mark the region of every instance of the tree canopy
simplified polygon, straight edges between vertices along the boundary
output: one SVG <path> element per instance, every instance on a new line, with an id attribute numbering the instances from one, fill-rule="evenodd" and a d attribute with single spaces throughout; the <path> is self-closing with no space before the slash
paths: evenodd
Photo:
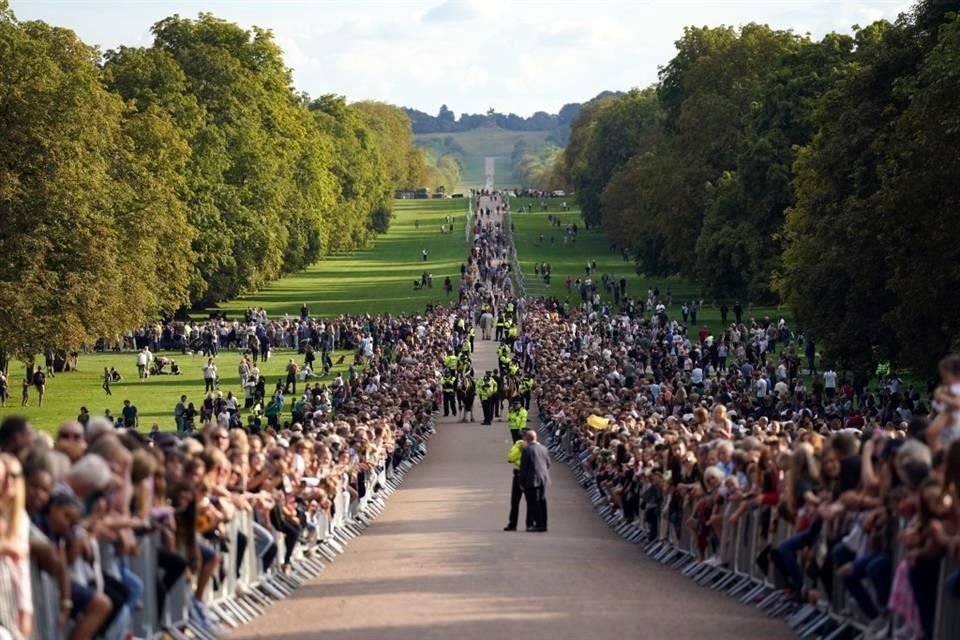
<path id="1" fill-rule="evenodd" d="M 958 344 L 960 324 L 942 298 L 960 284 L 960 271 L 949 245 L 949 231 L 960 223 L 960 161 L 955 152 L 960 134 L 960 117 L 949 96 L 960 95 L 960 28 L 957 17 L 960 1 L 924 0 L 892 24 L 880 21 L 846 35 L 830 33 L 818 41 L 753 23 L 739 28 L 687 28 L 654 87 L 600 101 L 573 119 L 569 143 L 554 168 L 574 190 L 587 224 L 601 224 L 613 242 L 630 247 L 640 268 L 650 274 L 679 274 L 698 281 L 709 298 L 788 303 L 802 328 L 818 338 L 837 362 L 861 368 L 882 358 L 928 370 L 940 355 Z"/>
<path id="2" fill-rule="evenodd" d="M 100 52 L 80 42 L 73 32 L 38 22 L 18 22 L 5 0 L 0 0 L 0 169 L 0 214 L 5 226 L 0 243 L 0 352 L 30 357 L 42 350 L 75 348 L 187 306 L 208 305 L 256 288 L 331 253 L 364 245 L 389 226 L 393 189 L 421 184 L 429 178 L 425 153 L 413 146 L 410 120 L 401 109 L 380 103 L 347 104 L 345 99 L 331 95 L 314 100 L 295 91 L 280 49 L 268 29 L 244 29 L 206 13 L 193 20 L 174 15 L 153 25 L 153 45 Z"/>

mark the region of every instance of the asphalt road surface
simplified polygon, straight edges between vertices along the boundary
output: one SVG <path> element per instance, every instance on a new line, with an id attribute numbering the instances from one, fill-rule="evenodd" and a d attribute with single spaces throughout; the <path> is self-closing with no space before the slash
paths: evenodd
<path id="1" fill-rule="evenodd" d="M 379 519 L 318 577 L 286 600 L 276 603 L 257 621 L 230 634 L 231 638 L 354 640 L 490 640 L 510 639 L 599 640 L 615 639 L 724 640 L 793 638 L 785 625 L 726 596 L 699 587 L 675 571 L 648 559 L 639 548 L 617 537 L 593 512 L 588 499 L 565 464 L 553 466 L 553 484 L 548 490 L 550 532 L 528 533 L 522 531 L 505 533 L 512 471 L 506 459 L 510 439 L 504 418 L 490 426 L 457 423 L 455 418 L 440 419 L 425 461 L 412 470 Z M 477 372 L 495 366 L 495 343 L 478 340 L 474 361 Z"/>

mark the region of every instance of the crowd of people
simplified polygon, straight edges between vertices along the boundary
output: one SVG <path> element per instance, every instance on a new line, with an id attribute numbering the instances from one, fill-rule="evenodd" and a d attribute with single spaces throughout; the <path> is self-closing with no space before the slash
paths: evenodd
<path id="1" fill-rule="evenodd" d="M 193 429 L 181 429 L 181 434 L 116 429 L 113 421 L 95 415 L 62 424 L 53 437 L 35 430 L 25 417 L 7 417 L 0 425 L 0 587 L 0 638 L 25 638 L 34 633 L 33 570 L 54 579 L 59 595 L 60 621 L 71 639 L 126 637 L 132 615 L 142 607 L 144 588 L 156 588 L 162 610 L 165 596 L 186 575 L 193 585 L 189 613 L 191 623 L 211 634 L 217 633 L 217 621 L 204 604 L 212 583 L 225 578 L 221 560 L 227 551 L 226 526 L 242 512 L 253 518 L 253 540 L 240 538 L 238 545 L 252 545 L 263 568 L 288 572 L 294 550 L 309 552 L 317 534 L 316 522 L 336 509 L 335 495 L 347 492 L 352 501 L 362 498 L 376 472 L 417 454 L 440 390 L 435 375 L 453 345 L 449 311 L 439 308 L 425 315 L 337 322 L 327 325 L 334 342 L 348 340 L 346 327 L 362 329 L 375 345 L 361 370 L 329 391 L 319 385 L 305 390 L 258 429 L 220 421 L 212 411 Z M 157 551 L 158 585 L 146 585 L 128 564 L 142 537 L 159 531 L 161 544 Z M 106 548 L 121 561 L 109 567 L 100 560 Z M 282 552 L 274 540 L 283 538 Z"/>
<path id="2" fill-rule="evenodd" d="M 943 558 L 960 558 L 960 355 L 947 356 L 941 364 L 942 386 L 926 398 L 888 371 L 876 392 L 812 360 L 812 344 L 777 320 L 745 318 L 738 302 L 734 320 L 716 335 L 697 322 L 695 301 L 673 310 L 670 291 L 648 290 L 646 301 L 628 298 L 625 279 L 594 279 L 595 262 L 575 284 L 580 301 L 528 300 L 513 293 L 510 236 L 499 214 L 509 209 L 505 199 L 486 193 L 471 222 L 472 247 L 463 265 L 456 304 L 419 315 L 313 319 L 304 305 L 299 316 L 269 320 L 262 309 L 248 309 L 243 319 L 153 324 L 134 330 L 118 346 L 135 348 L 140 378 L 159 374 L 153 350 L 170 348 L 204 353 L 205 401 L 197 408 L 182 397 L 175 410 L 176 433 L 139 433 L 136 407 L 127 405 L 118 420 L 84 413 L 49 436 L 18 416 L 0 423 L 0 594 L 0 639 L 36 637 L 32 590 L 40 573 L 57 586 L 59 623 L 71 639 L 124 637 L 147 589 L 156 589 L 159 611 L 176 584 L 190 583 L 190 623 L 212 636 L 219 632 L 217 617 L 205 605 L 212 584 L 223 582 L 229 544 L 252 548 L 264 571 L 289 572 L 295 553 L 309 553 L 318 540 L 318 522 L 335 514 L 342 493 L 355 502 L 370 490 L 378 472 L 420 454 L 434 411 L 472 422 L 477 398 L 485 425 L 506 410 L 515 472 L 507 530 L 517 529 L 521 496 L 527 496 L 527 531 L 546 531 L 548 463 L 535 431 L 527 429 L 527 411 L 538 410 L 548 441 L 562 456 L 571 456 L 619 522 L 634 524 L 654 541 L 686 536 L 703 566 L 723 565 L 722 543 L 745 517 L 762 524 L 765 546 L 753 561 L 776 572 L 789 603 L 829 604 L 839 583 L 871 637 L 933 638 L 938 598 L 960 598 L 960 576 L 950 576 L 943 592 L 939 579 Z M 143 536 L 159 534 L 157 585 L 146 585 L 129 563 Z M 239 395 L 221 391 L 215 357 L 222 348 L 239 351 Z M 329 373 L 334 349 L 353 349 L 356 365 L 327 384 L 310 384 L 313 367 Z M 256 364 L 281 348 L 299 351 L 271 389 Z M 476 373 L 472 360 L 478 329 L 482 340 L 498 340 L 497 368 Z M 225 538 L 230 522 L 244 514 L 253 520 L 252 537 Z M 115 372 L 106 370 L 103 387 L 109 395 Z M 543 263 L 536 271 L 549 280 L 551 268 Z M 103 563 L 104 550 L 119 562 Z"/>
<path id="3" fill-rule="evenodd" d="M 842 585 L 869 637 L 933 638 L 942 559 L 960 556 L 960 355 L 947 356 L 941 364 L 942 385 L 934 395 L 935 407 L 891 374 L 875 393 L 827 367 L 809 384 L 800 366 L 802 344 L 782 324 L 739 318 L 718 336 L 674 318 L 655 299 L 645 314 L 633 306 L 605 304 L 570 307 L 548 299 L 526 312 L 525 326 L 537 346 L 536 371 L 540 387 L 539 410 L 557 450 L 572 457 L 618 522 L 633 522 L 653 540 L 689 535 L 700 562 L 721 565 L 720 544 L 743 517 L 763 515 L 763 539 L 770 541 L 755 561 L 774 567 L 793 611 L 805 603 L 830 604 L 835 583 Z M 948 577 L 945 598 L 960 598 L 959 577 Z M 789 341 L 778 353 L 774 347 L 781 336 Z"/>
<path id="4" fill-rule="evenodd" d="M 513 319 L 507 236 L 488 211 L 480 211 L 475 222 L 472 249 L 463 267 L 457 306 L 431 308 L 422 316 L 368 316 L 327 320 L 311 318 L 305 305 L 298 318 L 268 319 L 262 309 L 248 309 L 243 319 L 151 324 L 132 331 L 115 348 L 135 348 L 140 380 L 172 370 L 173 361 L 158 367 L 158 348 L 204 353 L 205 401 L 197 408 L 182 396 L 175 410 L 176 432 L 140 432 L 136 407 L 127 401 L 121 416 L 92 416 L 86 409 L 51 435 L 34 429 L 27 417 L 10 416 L 0 426 L 0 593 L 0 639 L 38 637 L 33 589 L 41 576 L 55 585 L 58 630 L 71 639 L 129 637 L 133 617 L 145 607 L 144 591 L 156 592 L 159 617 L 174 586 L 189 583 L 188 621 L 196 633 L 217 636 L 221 620 L 205 604 L 212 589 L 242 567 L 224 563 L 226 553 L 242 560 L 249 546 L 263 571 L 290 572 L 295 552 L 307 556 L 318 539 L 318 523 L 334 517 L 341 494 L 352 504 L 376 489 L 377 473 L 421 454 L 433 412 L 450 407 L 473 420 L 474 377 L 469 355 L 475 344 L 475 319 L 495 310 L 498 333 L 517 335 L 506 319 Z M 298 384 L 317 359 L 324 374 L 331 370 L 333 349 L 355 350 L 355 365 L 328 384 Z M 158 535 L 156 585 L 147 585 L 130 564 L 146 536 Z M 289 360 L 285 378 L 268 390 L 257 363 L 283 347 L 303 354 Z M 216 357 L 225 348 L 239 352 L 239 395 L 221 389 Z M 250 537 L 228 528 L 240 516 L 253 519 Z M 117 376 L 109 369 L 104 372 L 103 387 L 108 394 Z M 448 394 L 446 372 L 457 375 L 452 404 Z M 480 391 L 481 402 L 492 405 L 494 395 Z M 496 371 L 499 380 L 518 371 Z M 248 408 L 246 424 L 239 417 Z"/>
<path id="5" fill-rule="evenodd" d="M 355 349 L 359 337 L 373 320 L 371 316 L 340 316 L 333 318 L 312 318 L 308 306 L 303 304 L 298 315 L 287 314 L 271 319 L 262 307 L 247 308 L 240 317 L 229 319 L 222 314 L 214 314 L 206 320 L 173 320 L 166 322 L 152 322 L 133 329 L 112 342 L 100 341 L 97 347 L 101 350 L 148 352 L 169 351 L 215 356 L 222 350 L 241 350 L 249 352 L 254 359 L 268 359 L 273 351 L 291 349 L 302 352 L 309 344 L 316 350 Z M 148 362 L 136 364 L 147 367 L 146 374 L 154 360 L 148 357 Z"/>

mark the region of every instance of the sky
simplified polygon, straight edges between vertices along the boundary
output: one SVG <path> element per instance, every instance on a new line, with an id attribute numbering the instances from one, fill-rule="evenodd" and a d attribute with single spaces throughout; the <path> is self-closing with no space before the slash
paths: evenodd
<path id="1" fill-rule="evenodd" d="M 490 108 L 525 116 L 540 110 L 555 114 L 565 103 L 586 101 L 601 91 L 647 86 L 656 81 L 658 67 L 668 62 L 685 26 L 741 25 L 752 21 L 817 37 L 832 31 L 849 32 L 852 25 L 894 18 L 912 4 L 907 0 L 761 0 L 739 1 L 491 0 L 398 0 L 386 1 L 288 0 L 176 1 L 142 0 L 10 0 L 11 7 L 19 20 L 37 19 L 75 30 L 81 39 L 104 50 L 119 46 L 148 46 L 151 42 L 150 25 L 174 13 L 188 18 L 207 11 L 248 28 L 254 25 L 272 30 L 292 70 L 295 88 L 313 95 L 337 93 L 351 101 L 373 99 L 436 113 L 442 103 L 458 114 L 483 112 Z"/>

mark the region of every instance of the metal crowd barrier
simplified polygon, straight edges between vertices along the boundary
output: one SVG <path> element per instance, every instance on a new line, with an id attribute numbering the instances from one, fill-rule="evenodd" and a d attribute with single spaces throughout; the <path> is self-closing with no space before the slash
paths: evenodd
<path id="1" fill-rule="evenodd" d="M 332 561 L 343 552 L 347 543 L 361 533 L 384 509 L 385 499 L 397 489 L 408 471 L 425 457 L 424 443 L 433 432 L 433 422 L 428 420 L 413 435 L 418 447 L 395 466 L 392 459 L 385 460 L 375 468 L 365 472 L 364 496 L 353 501 L 345 488 L 335 497 L 332 516 L 324 513 L 316 520 L 316 540 L 299 540 L 293 554 L 290 572 L 285 574 L 280 567 L 284 554 L 284 537 L 266 524 L 279 550 L 271 567 L 265 567 L 256 550 L 255 518 L 252 513 L 238 510 L 226 527 L 226 551 L 221 552 L 221 567 L 207 591 L 205 604 L 219 626 L 235 628 L 259 616 L 272 601 L 288 597 L 305 581 L 317 576 L 325 568 L 321 560 Z M 98 544 L 94 573 L 104 573 L 120 580 L 123 566 L 143 583 L 143 592 L 139 601 L 130 607 L 123 606 L 103 638 L 121 638 L 128 629 L 138 638 L 161 640 L 165 638 L 215 640 L 209 631 L 189 616 L 193 596 L 192 581 L 186 576 L 181 577 L 165 597 L 163 611 L 160 611 L 160 570 L 157 556 L 161 542 L 157 532 L 138 536 L 138 547 L 135 555 L 125 559 L 117 556 L 113 543 Z M 53 577 L 31 562 L 31 579 L 34 603 L 34 637 L 38 640 L 63 640 L 69 634 L 69 622 L 65 625 L 60 623 L 58 605 L 63 600 Z M 238 552 L 238 540 L 246 538 L 242 559 Z"/>
<path id="2" fill-rule="evenodd" d="M 642 501 L 636 518 L 628 521 L 610 505 L 610 498 L 597 483 L 588 469 L 582 463 L 575 429 L 557 429 L 554 425 L 541 423 L 543 441 L 557 458 L 568 463 L 576 475 L 581 486 L 587 490 L 598 513 L 617 533 L 630 542 L 643 545 L 644 550 L 656 561 L 672 566 L 704 587 L 722 591 L 746 604 L 760 608 L 772 616 L 783 617 L 800 638 L 820 638 L 824 640 L 837 640 L 841 638 L 866 638 L 868 622 L 855 605 L 835 567 L 829 585 L 825 585 L 828 595 L 816 604 L 800 604 L 788 598 L 784 592 L 786 581 L 772 560 L 773 551 L 796 530 L 788 523 L 777 519 L 775 510 L 767 506 L 752 506 L 733 524 L 728 519 L 740 503 L 727 500 L 722 510 L 723 526 L 718 540 L 707 543 L 708 553 L 712 547 L 714 557 L 701 557 L 697 539 L 687 525 L 691 502 L 671 491 L 651 505 L 656 511 L 656 530 L 652 529 L 644 515 L 648 506 Z M 960 561 L 945 558 L 941 564 L 937 594 L 934 640 L 954 640 L 960 637 L 960 603 L 950 592 L 950 588 L 960 589 L 954 581 L 960 581 Z M 826 547 L 827 555 L 832 552 L 829 542 L 838 540 L 849 522 L 837 530 L 831 530 L 824 524 L 813 549 Z M 894 548 L 893 555 L 894 570 L 904 554 L 902 548 Z M 640 493 L 643 497 L 653 487 L 650 483 L 643 483 Z M 762 567 L 759 561 L 760 556 L 767 556 L 766 566 Z M 887 603 L 878 603 L 880 610 L 887 608 Z M 679 521 L 670 518 L 679 512 Z"/>
<path id="3" fill-rule="evenodd" d="M 951 595 L 947 580 L 960 581 L 960 561 L 946 558 L 942 563 L 939 577 L 937 606 L 935 618 L 935 640 L 957 639 L 960 635 L 960 607 L 957 606 L 960 602 L 956 596 L 960 594 L 960 586 L 953 584 L 955 591 Z"/>

